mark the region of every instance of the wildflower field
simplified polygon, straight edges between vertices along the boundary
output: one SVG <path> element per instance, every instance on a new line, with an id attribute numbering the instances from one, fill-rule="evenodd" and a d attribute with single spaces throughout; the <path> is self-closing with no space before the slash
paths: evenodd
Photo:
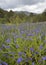
<path id="1" fill-rule="evenodd" d="M 0 65 L 46 65 L 46 23 L 41 23 L 43 22 L 39 23 L 22 23 L 24 24 L 21 23 L 18 25 L 19 24 L 15 25 L 16 24 L 10 25 L 5 25 L 7 24 L 3 25 L 5 24 L 0 25 Z"/>

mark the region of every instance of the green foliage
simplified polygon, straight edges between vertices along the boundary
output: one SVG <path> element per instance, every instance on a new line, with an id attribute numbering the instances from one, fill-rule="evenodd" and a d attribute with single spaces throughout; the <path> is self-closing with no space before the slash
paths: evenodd
<path id="1" fill-rule="evenodd" d="M 0 8 L 0 23 L 3 24 L 7 24 L 9 23 L 13 24 L 25 22 L 41 22 L 46 21 L 46 10 L 41 14 L 30 13 L 22 12 L 13 12 L 11 9 L 9 12 L 4 10 Z"/>

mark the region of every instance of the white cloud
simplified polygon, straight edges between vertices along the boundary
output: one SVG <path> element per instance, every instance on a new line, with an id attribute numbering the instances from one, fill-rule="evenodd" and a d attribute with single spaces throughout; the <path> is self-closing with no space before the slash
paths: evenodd
<path id="1" fill-rule="evenodd" d="M 33 1 L 29 0 L 0 0 L 0 8 L 2 8 L 8 10 L 12 9 L 14 11 L 26 11 L 38 13 L 44 12 L 43 11 L 46 7 L 46 0 L 31 0 Z"/>
<path id="2" fill-rule="evenodd" d="M 42 13 L 46 7 L 46 2 L 42 2 L 44 3 L 38 3 L 34 5 L 25 5 L 24 7 L 24 5 L 20 7 L 12 9 L 14 11 L 25 11 L 37 13 Z M 9 8 L 8 10 L 10 10 Z"/>
<path id="3" fill-rule="evenodd" d="M 4 9 L 15 8 L 21 6 L 25 5 L 23 6 L 27 5 L 31 5 L 36 4 L 40 2 L 40 3 L 45 2 L 46 2 L 46 0 L 0 0 L 0 7 Z"/>

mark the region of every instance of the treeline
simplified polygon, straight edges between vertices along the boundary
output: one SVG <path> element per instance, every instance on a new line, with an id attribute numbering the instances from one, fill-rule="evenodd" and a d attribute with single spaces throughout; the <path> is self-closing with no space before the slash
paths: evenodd
<path id="1" fill-rule="evenodd" d="M 12 24 L 25 22 L 42 22 L 46 21 L 46 9 L 43 13 L 39 14 L 32 13 L 26 12 L 21 12 L 23 11 L 19 12 L 15 11 L 17 12 L 13 12 L 11 9 L 9 12 L 0 8 L 0 24 L 7 24 L 11 23 Z"/>

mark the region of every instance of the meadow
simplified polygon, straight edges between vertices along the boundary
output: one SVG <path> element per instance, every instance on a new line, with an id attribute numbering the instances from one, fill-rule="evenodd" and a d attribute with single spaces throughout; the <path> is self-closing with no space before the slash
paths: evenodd
<path id="1" fill-rule="evenodd" d="M 9 24 L 0 24 L 0 65 L 46 65 L 46 22 L 36 23 L 30 23 L 26 22 L 28 23 L 21 23 L 16 25 L 14 24 L 9 25 L 11 24 L 7 25 Z"/>

